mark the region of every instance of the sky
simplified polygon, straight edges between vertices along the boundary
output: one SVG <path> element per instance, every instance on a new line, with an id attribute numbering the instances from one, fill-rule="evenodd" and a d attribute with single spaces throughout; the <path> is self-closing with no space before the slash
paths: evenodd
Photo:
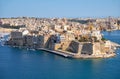
<path id="1" fill-rule="evenodd" d="M 69 18 L 75 17 L 73 18 L 82 17 L 106 17 L 111 16 L 116 17 L 120 17 L 120 0 L 0 0 L 0 17 L 24 17 L 22 16 L 31 17 L 45 17 L 49 18 L 56 17 L 71 17 Z"/>

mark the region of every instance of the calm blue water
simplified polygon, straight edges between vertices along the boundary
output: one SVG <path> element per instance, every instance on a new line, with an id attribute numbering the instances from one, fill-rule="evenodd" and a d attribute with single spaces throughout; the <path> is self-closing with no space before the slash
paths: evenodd
<path id="1" fill-rule="evenodd" d="M 119 49 L 116 51 L 117 55 L 116 57 L 105 59 L 69 59 L 46 52 L 40 51 L 35 51 L 23 49 L 15 48 L 7 46 L 0 46 L 0 79 L 120 79 L 120 49 Z M 114 32 L 107 33 L 109 32 L 102 32 L 104 33 L 106 38 L 119 43 L 120 45 L 120 35 L 119 37 L 120 31 L 114 31 Z"/>

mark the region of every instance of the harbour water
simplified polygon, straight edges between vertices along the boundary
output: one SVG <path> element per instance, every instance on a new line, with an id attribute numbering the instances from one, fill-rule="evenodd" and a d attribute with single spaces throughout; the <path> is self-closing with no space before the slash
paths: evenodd
<path id="1" fill-rule="evenodd" d="M 117 55 L 116 56 L 112 58 L 96 59 L 70 59 L 66 58 L 56 55 L 46 52 L 42 51 L 28 50 L 19 48 L 15 48 L 8 46 L 0 46 L 0 79 L 120 79 L 120 49 L 117 49 L 116 51 Z M 120 44 L 120 31 L 115 31 L 111 32 L 103 32 L 105 38 L 109 39 Z"/>

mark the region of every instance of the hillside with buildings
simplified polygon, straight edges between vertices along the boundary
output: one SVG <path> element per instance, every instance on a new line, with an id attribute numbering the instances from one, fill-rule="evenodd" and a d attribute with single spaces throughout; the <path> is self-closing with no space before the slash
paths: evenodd
<path id="1" fill-rule="evenodd" d="M 12 29 L 14 30 L 10 30 L 10 37 L 8 41 L 5 43 L 8 45 L 26 48 L 31 49 L 43 50 L 51 52 L 57 52 L 55 53 L 75 58 L 99 58 L 97 57 L 103 58 L 110 57 L 115 55 L 115 50 L 114 48 L 120 45 L 114 44 L 113 46 L 113 43 L 108 40 L 105 39 L 101 33 L 101 31 L 106 30 L 116 30 L 120 29 L 120 18 L 102 18 L 98 19 L 84 18 L 86 19 L 78 18 L 74 19 L 58 18 L 33 18 L 23 17 L 21 18 L 1 18 L 0 21 L 0 29 Z"/>

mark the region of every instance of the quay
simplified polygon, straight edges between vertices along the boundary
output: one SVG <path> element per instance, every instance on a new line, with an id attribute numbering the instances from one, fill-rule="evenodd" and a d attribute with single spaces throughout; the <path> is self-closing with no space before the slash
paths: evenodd
<path id="1" fill-rule="evenodd" d="M 67 51 L 56 51 L 43 48 L 38 48 L 37 50 L 47 51 L 47 52 L 55 54 L 66 58 L 80 58 L 84 59 L 89 58 L 106 58 L 113 57 L 117 54 L 114 53 L 108 54 L 94 55 L 81 55 L 70 53 L 65 52 Z"/>
<path id="2" fill-rule="evenodd" d="M 62 56 L 66 58 L 73 58 L 73 55 L 67 53 L 63 53 L 58 51 L 51 50 L 43 48 L 37 48 L 37 50 L 40 50 L 49 52 L 57 55 Z"/>

